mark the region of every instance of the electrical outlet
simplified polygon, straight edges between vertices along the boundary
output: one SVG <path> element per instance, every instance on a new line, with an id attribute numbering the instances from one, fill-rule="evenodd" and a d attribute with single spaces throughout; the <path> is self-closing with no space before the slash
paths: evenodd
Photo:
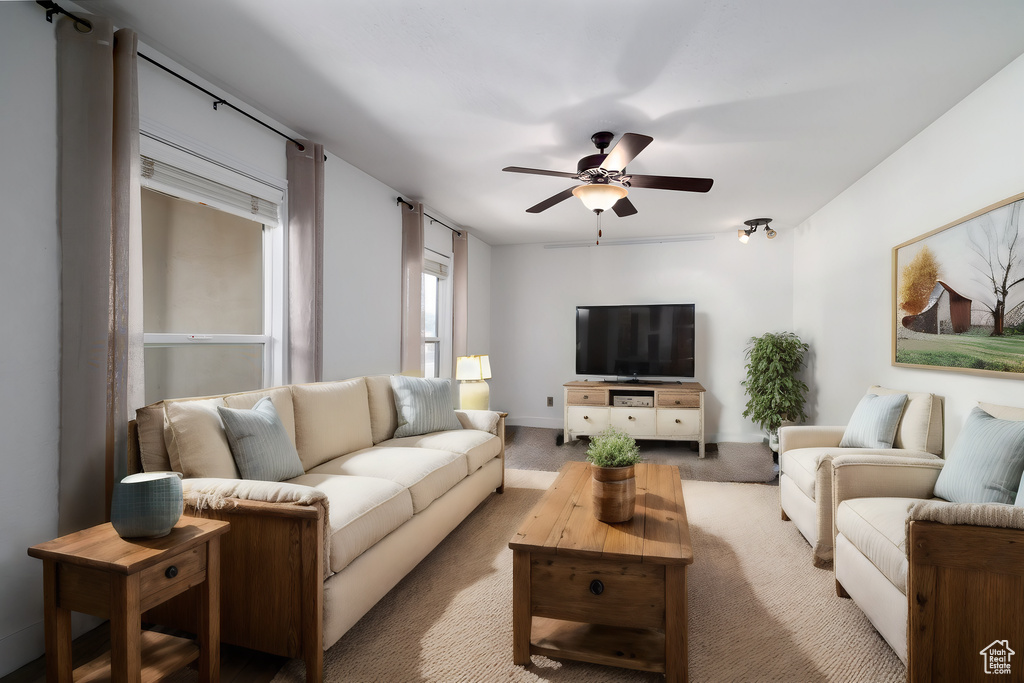
<path id="1" fill-rule="evenodd" d="M 549 396 L 547 398 L 547 407 L 553 407 L 553 397 Z"/>

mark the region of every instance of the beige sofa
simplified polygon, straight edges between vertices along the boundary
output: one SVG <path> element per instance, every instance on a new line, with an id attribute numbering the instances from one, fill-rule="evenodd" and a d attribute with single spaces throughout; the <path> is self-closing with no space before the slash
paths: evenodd
<path id="1" fill-rule="evenodd" d="M 951 503 L 935 496 L 935 487 L 945 460 L 860 454 L 838 456 L 832 459 L 836 589 L 840 597 L 851 597 L 908 667 L 908 681 L 982 679 L 982 649 L 999 638 L 1013 638 L 1024 632 L 1024 521 L 1023 496 L 1017 498 L 1017 505 L 990 503 Z M 1024 409 L 980 404 L 987 413 L 1003 420 L 1024 421 Z"/>
<path id="2" fill-rule="evenodd" d="M 846 426 L 786 426 L 779 430 L 779 488 L 782 520 L 792 520 L 813 549 L 813 560 L 816 566 L 826 566 L 833 558 L 832 535 L 832 458 L 842 454 L 872 454 L 886 456 L 916 457 L 937 462 L 942 451 L 943 427 L 941 398 L 932 394 L 899 392 L 872 385 L 867 393 L 879 395 L 906 393 L 908 397 L 900 418 L 892 449 L 840 448 Z"/>
<path id="3" fill-rule="evenodd" d="M 233 524 L 222 545 L 221 636 L 225 642 L 306 661 L 307 681 L 321 681 L 323 650 L 328 649 L 490 494 L 504 490 L 504 414 L 488 411 L 455 411 L 463 429 L 392 438 L 400 423 L 389 376 L 376 376 L 336 382 L 289 386 L 223 396 L 163 401 L 139 410 L 133 427 L 137 435 L 137 462 L 147 471 L 172 469 L 183 473 L 187 514 L 225 519 Z M 268 395 L 301 460 L 303 474 L 280 483 L 239 479 L 216 407 L 249 408 Z M 178 600 L 151 611 L 147 619 L 191 630 L 195 622 L 187 601 Z"/>

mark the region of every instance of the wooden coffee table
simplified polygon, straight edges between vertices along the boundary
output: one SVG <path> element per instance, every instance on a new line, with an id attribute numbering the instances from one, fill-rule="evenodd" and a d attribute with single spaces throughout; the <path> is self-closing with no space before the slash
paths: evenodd
<path id="1" fill-rule="evenodd" d="M 569 462 L 561 470 L 557 478 L 508 543 L 513 552 L 513 655 L 515 664 L 529 665 L 531 654 L 665 673 L 667 682 L 687 681 L 687 600 L 686 567 L 694 561 L 678 470 L 675 466 L 641 464 L 636 467 L 637 502 L 634 517 L 628 522 L 607 525 L 593 517 L 589 463 Z"/>

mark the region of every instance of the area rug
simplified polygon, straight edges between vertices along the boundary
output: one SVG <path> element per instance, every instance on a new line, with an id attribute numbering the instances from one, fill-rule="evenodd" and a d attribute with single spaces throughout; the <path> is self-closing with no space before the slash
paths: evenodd
<path id="1" fill-rule="evenodd" d="M 706 444 L 705 459 L 699 458 L 695 443 L 652 440 L 638 440 L 640 451 L 645 462 L 678 466 L 682 479 L 706 481 L 768 483 L 777 478 L 772 452 L 765 443 L 722 442 Z M 585 437 L 572 442 L 561 443 L 562 430 L 557 429 L 517 426 L 507 426 L 506 431 L 506 466 L 510 468 L 549 471 L 558 471 L 565 462 L 572 460 L 584 460 L 589 443 Z"/>
<path id="2" fill-rule="evenodd" d="M 684 496 L 696 560 L 689 570 L 689 672 L 691 681 L 861 681 L 875 683 L 904 681 L 905 668 L 852 602 L 835 597 L 833 572 L 813 567 L 809 547 L 792 524 L 779 520 L 777 488 L 765 485 L 683 481 Z M 660 675 L 534 656 L 529 667 L 512 664 L 512 596 L 510 536 L 556 476 L 551 472 L 508 470 L 505 493 L 491 496 L 336 644 L 325 653 L 325 682 L 454 682 L 651 683 L 665 681 Z M 305 680 L 302 660 L 290 660 L 272 683 L 301 683 Z"/>

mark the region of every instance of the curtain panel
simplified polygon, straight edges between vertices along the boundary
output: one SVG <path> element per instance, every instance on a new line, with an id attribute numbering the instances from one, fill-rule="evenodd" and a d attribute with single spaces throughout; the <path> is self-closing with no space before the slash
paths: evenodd
<path id="1" fill-rule="evenodd" d="M 453 356 L 452 360 L 453 376 L 457 358 L 468 355 L 468 270 L 469 266 L 468 249 L 468 232 L 464 229 L 459 232 L 452 232 L 453 250 L 453 266 L 452 270 L 453 286 L 453 331 L 452 346 Z"/>
<path id="2" fill-rule="evenodd" d="M 402 284 L 401 349 L 400 370 L 402 374 L 423 377 L 423 362 L 422 279 L 424 253 L 423 206 L 417 201 L 412 208 L 400 203 L 402 214 Z"/>
<path id="3" fill-rule="evenodd" d="M 58 187 L 58 218 L 61 247 L 61 318 L 60 431 L 58 490 L 58 532 L 64 534 L 105 521 L 109 513 L 109 503 L 114 483 L 127 474 L 128 422 L 143 403 L 144 383 L 142 347 L 141 234 L 136 36 L 129 28 L 113 32 L 110 20 L 91 16 L 92 31 L 80 32 L 73 21 L 62 16 L 57 24 L 59 182 Z"/>
<path id="4" fill-rule="evenodd" d="M 303 150 L 290 140 L 286 145 L 288 192 L 288 336 L 289 382 L 294 383 L 321 382 L 323 373 L 323 251 L 324 229 L 324 174 L 325 168 L 323 146 L 302 140 Z"/>

